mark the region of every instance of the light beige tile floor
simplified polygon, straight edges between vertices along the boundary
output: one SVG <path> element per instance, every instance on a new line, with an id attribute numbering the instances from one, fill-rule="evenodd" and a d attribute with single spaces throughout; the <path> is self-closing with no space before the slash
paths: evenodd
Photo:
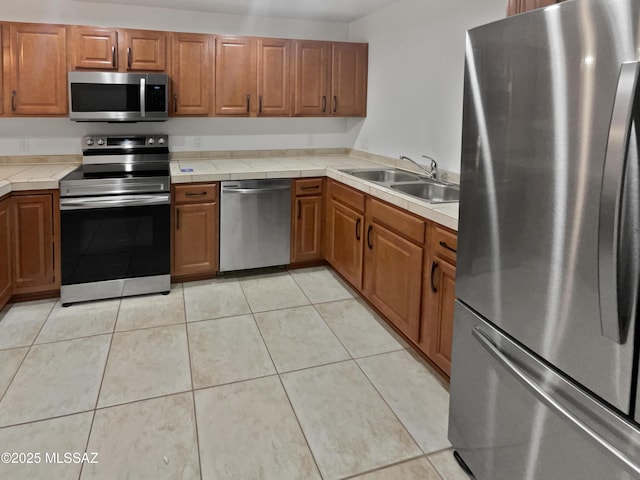
<path id="1" fill-rule="evenodd" d="M 74 453 L 97 452 L 97 463 L 0 464 L 1 480 L 83 479 L 327 479 L 360 478 L 367 480 L 389 479 L 460 480 L 467 478 L 454 461 L 446 435 L 448 394 L 446 385 L 421 359 L 407 351 L 407 345 L 333 272 L 324 266 L 294 271 L 222 278 L 174 285 L 170 294 L 93 302 L 62 308 L 52 300 L 9 305 L 0 312 L 0 452 Z"/>

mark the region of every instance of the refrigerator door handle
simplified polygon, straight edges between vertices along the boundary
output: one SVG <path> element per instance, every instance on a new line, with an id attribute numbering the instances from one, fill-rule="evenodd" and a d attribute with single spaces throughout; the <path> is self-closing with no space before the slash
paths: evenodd
<path id="1" fill-rule="evenodd" d="M 621 66 L 611 119 L 606 150 L 600 204 L 598 234 L 598 262 L 600 314 L 602 335 L 619 344 L 625 343 L 624 326 L 619 310 L 618 274 L 620 221 L 625 170 L 638 77 L 640 70 L 640 62 L 626 62 Z M 638 295 L 634 291 L 628 294 Z"/>
<path id="2" fill-rule="evenodd" d="M 637 453 L 640 446 L 638 438 L 640 432 L 628 423 L 615 430 L 623 437 L 621 444 L 627 447 L 628 453 L 622 451 L 603 437 L 554 398 L 502 351 L 480 327 L 475 326 L 472 331 L 472 335 L 491 356 L 516 379 L 523 385 L 540 401 L 557 415 L 572 424 L 580 430 L 589 438 L 623 463 L 632 472 L 640 476 L 640 465 L 633 460 L 638 458 Z M 552 383 L 549 377 L 555 374 L 543 366 L 545 382 Z M 521 351 L 523 355 L 528 355 L 525 351 Z M 571 397 L 568 395 L 562 397 Z"/>

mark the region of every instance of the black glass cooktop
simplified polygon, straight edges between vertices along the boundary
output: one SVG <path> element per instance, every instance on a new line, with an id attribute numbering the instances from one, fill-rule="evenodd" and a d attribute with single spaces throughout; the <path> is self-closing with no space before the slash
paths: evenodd
<path id="1" fill-rule="evenodd" d="M 135 179 L 155 177 L 165 177 L 170 175 L 170 170 L 168 164 L 165 169 L 155 168 L 152 170 L 138 170 L 134 172 L 114 171 L 104 171 L 100 172 L 90 171 L 92 170 L 86 171 L 85 166 L 83 164 L 65 176 L 62 181 L 96 180 L 109 179 Z"/>

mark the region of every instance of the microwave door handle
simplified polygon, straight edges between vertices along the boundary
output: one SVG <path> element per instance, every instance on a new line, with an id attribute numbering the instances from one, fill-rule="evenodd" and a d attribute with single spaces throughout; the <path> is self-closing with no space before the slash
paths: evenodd
<path id="1" fill-rule="evenodd" d="M 611 119 L 606 149 L 600 203 L 598 233 L 598 271 L 600 314 L 602 335 L 619 344 L 625 343 L 625 326 L 620 310 L 619 299 L 638 294 L 630 291 L 620 296 L 619 288 L 624 288 L 624 282 L 618 285 L 619 276 L 618 267 L 621 263 L 619 247 L 620 224 L 623 201 L 623 190 L 632 120 L 633 109 L 640 70 L 640 62 L 626 62 L 621 66 Z"/>
<path id="2" fill-rule="evenodd" d="M 146 113 L 146 80 L 143 76 L 140 80 L 140 116 L 145 119 Z"/>

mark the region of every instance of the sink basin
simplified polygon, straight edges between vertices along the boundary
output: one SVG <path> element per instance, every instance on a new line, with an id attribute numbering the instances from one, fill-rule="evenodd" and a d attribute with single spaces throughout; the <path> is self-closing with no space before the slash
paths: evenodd
<path id="1" fill-rule="evenodd" d="M 380 169 L 378 170 L 360 170 L 348 171 L 347 173 L 362 179 L 371 181 L 384 183 L 397 182 L 405 182 L 418 181 L 420 176 L 392 169 Z"/>
<path id="2" fill-rule="evenodd" d="M 389 187 L 400 192 L 408 194 L 427 201 L 431 203 L 436 203 L 459 202 L 459 189 L 457 186 L 436 184 L 438 183 L 417 182 L 417 183 L 394 184 Z"/>

